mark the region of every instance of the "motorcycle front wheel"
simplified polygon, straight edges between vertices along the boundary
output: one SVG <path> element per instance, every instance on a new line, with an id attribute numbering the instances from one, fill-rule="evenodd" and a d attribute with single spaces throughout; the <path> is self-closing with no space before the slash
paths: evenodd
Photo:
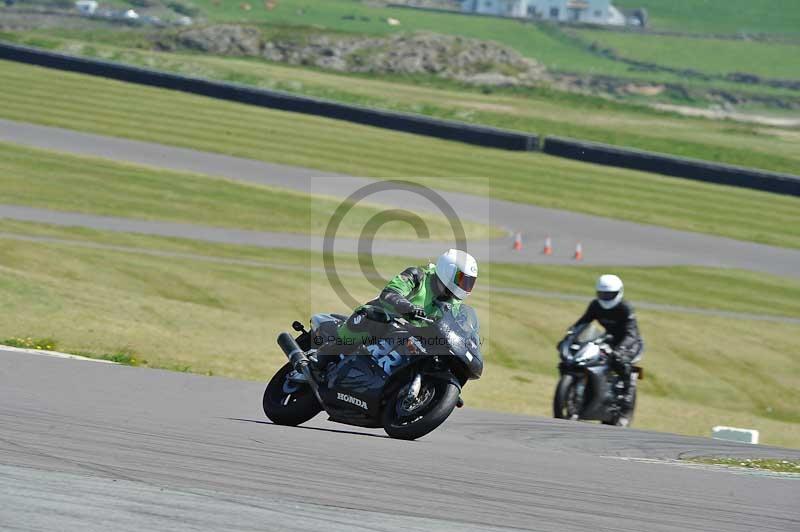
<path id="1" fill-rule="evenodd" d="M 553 401 L 554 418 L 559 419 L 566 419 L 577 420 L 579 417 L 580 407 L 577 395 L 577 381 L 573 375 L 569 374 L 564 374 L 560 379 L 557 386 Z"/>
<path id="2" fill-rule="evenodd" d="M 460 394 L 459 388 L 453 383 L 437 379 L 433 379 L 423 382 L 418 395 L 414 400 L 407 399 L 409 384 L 402 387 L 390 397 L 383 414 L 383 426 L 386 433 L 392 438 L 408 440 L 415 440 L 431 432 L 443 423 L 456 407 Z"/>
<path id="3" fill-rule="evenodd" d="M 630 408 L 621 412 L 610 421 L 603 421 L 603 424 L 609 425 L 613 425 L 622 427 L 626 427 L 630 426 L 632 422 L 636 403 L 636 389 L 633 389 L 631 393 L 632 396 L 632 400 Z"/>
<path id="4" fill-rule="evenodd" d="M 322 409 L 313 391 L 309 385 L 289 381 L 287 377 L 292 370 L 291 364 L 287 363 L 275 374 L 266 387 L 262 402 L 264 411 L 267 417 L 273 422 L 280 425 L 295 426 L 303 423 L 315 417 Z"/>

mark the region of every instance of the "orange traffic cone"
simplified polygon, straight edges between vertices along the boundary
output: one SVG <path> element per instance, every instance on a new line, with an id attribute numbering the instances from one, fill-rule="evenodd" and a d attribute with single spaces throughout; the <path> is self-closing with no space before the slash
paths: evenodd
<path id="1" fill-rule="evenodd" d="M 545 255 L 552 255 L 553 252 L 552 243 L 550 236 L 547 236 L 545 240 L 543 251 L 544 256 Z"/>
<path id="2" fill-rule="evenodd" d="M 579 261 L 583 259 L 583 254 L 582 245 L 579 241 L 576 246 L 574 257 L 574 260 Z"/>
<path id="3" fill-rule="evenodd" d="M 513 250 L 517 251 L 521 251 L 522 249 L 522 242 L 521 233 L 517 232 L 515 235 L 513 246 Z"/>

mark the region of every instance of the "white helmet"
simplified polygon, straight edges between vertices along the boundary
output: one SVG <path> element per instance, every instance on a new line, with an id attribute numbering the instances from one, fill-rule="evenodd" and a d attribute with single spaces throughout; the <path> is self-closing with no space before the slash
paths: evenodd
<path id="1" fill-rule="evenodd" d="M 606 274 L 599 277 L 596 284 L 597 302 L 605 309 L 611 309 L 615 307 L 622 301 L 624 289 L 622 280 L 615 275 Z"/>
<path id="2" fill-rule="evenodd" d="M 445 287 L 457 298 L 463 300 L 470 294 L 477 278 L 478 272 L 477 261 L 469 254 L 461 250 L 450 249 L 439 257 L 436 264 L 436 274 Z"/>

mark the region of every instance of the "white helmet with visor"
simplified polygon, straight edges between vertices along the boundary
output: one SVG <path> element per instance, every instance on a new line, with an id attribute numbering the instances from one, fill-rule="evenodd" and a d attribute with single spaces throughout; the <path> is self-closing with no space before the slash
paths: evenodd
<path id="1" fill-rule="evenodd" d="M 615 275 L 606 274 L 599 277 L 596 284 L 596 288 L 597 300 L 601 307 L 608 310 L 614 308 L 622 301 L 624 289 L 621 279 Z"/>
<path id="2" fill-rule="evenodd" d="M 460 250 L 450 249 L 439 257 L 436 264 L 436 273 L 438 278 L 451 293 L 457 298 L 461 300 L 465 299 L 471 292 L 477 279 L 478 269 L 476 260 L 468 253 Z"/>

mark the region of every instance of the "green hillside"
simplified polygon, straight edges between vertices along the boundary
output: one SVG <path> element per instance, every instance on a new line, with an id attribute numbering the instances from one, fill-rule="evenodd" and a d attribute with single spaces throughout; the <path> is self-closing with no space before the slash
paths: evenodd
<path id="1" fill-rule="evenodd" d="M 592 30 L 579 30 L 579 35 L 588 42 L 595 42 L 605 48 L 611 48 L 621 57 L 665 66 L 677 69 L 690 69 L 709 74 L 723 75 L 731 73 L 750 73 L 765 77 L 783 79 L 800 79 L 800 43 L 764 42 L 754 41 L 701 38 L 682 36 L 667 36 Z"/>
<path id="2" fill-rule="evenodd" d="M 213 0 L 194 0 L 193 2 L 215 20 L 237 21 L 241 20 L 262 21 L 274 24 L 317 25 L 344 31 L 381 33 L 406 29 L 423 29 L 442 32 L 464 33 L 478 31 L 485 37 L 491 31 L 503 28 L 509 32 L 512 24 L 500 25 L 490 19 L 412 11 L 398 8 L 374 7 L 375 3 L 358 0 L 280 0 L 274 9 L 268 9 L 264 2 L 221 2 Z M 647 8 L 652 29 L 685 32 L 731 34 L 740 33 L 771 33 L 800 34 L 800 4 L 792 0 L 615 0 L 613 4 L 623 8 Z M 388 17 L 396 18 L 402 22 L 399 27 L 388 26 L 384 19 Z M 509 35 L 494 35 L 505 39 Z"/>
<path id="3" fill-rule="evenodd" d="M 794 0 L 613 0 L 614 4 L 620 7 L 632 8 L 643 7 L 647 9 L 650 17 L 651 27 L 658 30 L 667 30 L 681 32 L 732 34 L 739 33 L 778 33 L 800 35 L 800 3 Z"/>

